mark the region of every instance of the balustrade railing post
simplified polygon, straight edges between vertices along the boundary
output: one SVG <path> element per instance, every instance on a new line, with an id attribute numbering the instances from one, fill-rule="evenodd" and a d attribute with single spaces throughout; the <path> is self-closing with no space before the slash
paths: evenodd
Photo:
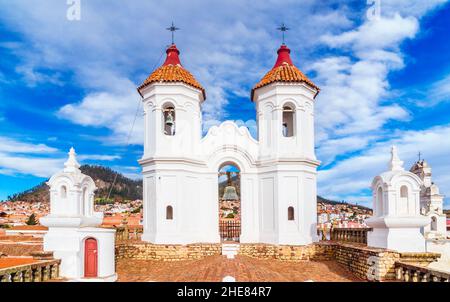
<path id="1" fill-rule="evenodd" d="M 29 267 L 27 270 L 23 271 L 23 282 L 31 282 L 31 270 Z"/>
<path id="2" fill-rule="evenodd" d="M 44 261 L 31 264 L 18 266 L 11 268 L 6 268 L 0 271 L 0 282 L 41 282 L 50 280 L 59 277 L 59 268 L 60 260 L 51 260 L 49 261 Z"/>
<path id="3" fill-rule="evenodd" d="M 41 282 L 42 280 L 42 271 L 40 267 L 37 267 L 34 271 L 34 280 L 32 281 L 37 282 Z"/>
<path id="4" fill-rule="evenodd" d="M 449 282 L 450 274 L 440 271 L 435 270 L 425 267 L 418 265 L 399 262 L 395 262 L 395 269 L 396 279 L 401 281 L 408 282 Z"/>
<path id="5" fill-rule="evenodd" d="M 5 274 L 1 276 L 2 278 L 0 280 L 2 282 L 11 282 L 12 277 L 11 276 L 11 275 L 7 273 L 8 274 Z"/>
<path id="6" fill-rule="evenodd" d="M 403 268 L 400 266 L 399 265 L 396 269 L 396 279 L 399 280 L 403 280 Z"/>
<path id="7" fill-rule="evenodd" d="M 20 271 L 16 271 L 15 273 L 11 273 L 11 282 L 20 282 L 21 275 Z"/>
<path id="8" fill-rule="evenodd" d="M 404 273 L 404 280 L 405 282 L 409 282 L 410 280 L 410 273 L 408 269 L 406 269 Z"/>
<path id="9" fill-rule="evenodd" d="M 41 280 L 45 282 L 46 281 L 48 280 L 48 271 L 46 266 L 42 266 L 44 267 L 41 267 Z"/>
<path id="10" fill-rule="evenodd" d="M 55 277 L 58 278 L 59 278 L 60 268 L 60 263 L 56 263 L 54 268 L 55 270 Z"/>
<path id="11" fill-rule="evenodd" d="M 412 282 L 419 282 L 419 273 L 418 271 L 414 271 L 413 274 L 412 278 Z"/>

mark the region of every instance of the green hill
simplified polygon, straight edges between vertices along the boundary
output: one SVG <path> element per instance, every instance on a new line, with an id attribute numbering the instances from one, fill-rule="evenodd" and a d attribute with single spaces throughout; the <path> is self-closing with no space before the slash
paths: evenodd
<path id="1" fill-rule="evenodd" d="M 115 177 L 117 176 L 115 184 L 111 192 L 110 200 L 115 200 L 119 201 L 124 200 L 131 200 L 142 199 L 142 180 L 132 180 L 117 172 L 107 167 L 95 165 L 84 165 L 79 168 L 83 173 L 92 177 L 97 186 L 96 197 L 97 202 L 104 202 L 107 196 Z M 26 201 L 30 202 L 45 201 L 49 201 L 48 185 L 44 182 L 28 190 L 13 195 L 8 197 L 8 200 L 13 201 Z M 317 201 L 326 204 L 355 206 L 362 210 L 371 210 L 370 208 L 358 205 L 351 204 L 344 201 L 335 201 L 324 198 L 320 196 L 317 196 Z M 232 176 L 232 182 L 235 187 L 236 185 L 237 193 L 240 194 L 240 185 L 237 176 Z M 224 189 L 227 184 L 226 180 L 219 183 L 219 196 L 222 196 Z"/>
<path id="2" fill-rule="evenodd" d="M 110 200 L 131 200 L 142 199 L 142 180 L 132 180 L 113 170 L 107 167 L 95 165 L 84 165 L 79 168 L 83 173 L 92 177 L 97 187 L 96 194 L 96 199 L 106 199 L 115 177 L 117 176 L 114 186 L 111 191 Z M 14 194 L 8 197 L 8 200 L 13 201 L 26 201 L 30 202 L 45 201 L 49 201 L 49 189 L 45 182 L 42 183 L 26 191 Z"/>

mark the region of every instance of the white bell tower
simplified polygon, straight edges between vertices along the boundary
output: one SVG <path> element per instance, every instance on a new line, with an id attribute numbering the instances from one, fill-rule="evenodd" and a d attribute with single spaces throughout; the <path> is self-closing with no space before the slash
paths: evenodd
<path id="1" fill-rule="evenodd" d="M 299 245 L 308 244 L 317 240 L 316 228 L 317 220 L 316 197 L 316 169 L 320 162 L 316 160 L 314 149 L 314 104 L 315 98 L 320 89 L 302 73 L 292 62 L 289 48 L 283 44 L 278 50 L 278 57 L 274 66 L 253 89 L 251 97 L 256 106 L 258 123 L 260 185 L 261 206 L 262 214 L 265 218 L 261 220 L 261 240 L 266 243 Z"/>
<path id="2" fill-rule="evenodd" d="M 194 157 L 196 152 L 195 148 L 199 147 L 202 134 L 201 124 L 202 120 L 201 105 L 206 96 L 203 88 L 195 79 L 181 64 L 177 47 L 173 44 L 166 51 L 167 56 L 164 64 L 153 72 L 138 89 L 143 101 L 145 130 L 144 143 L 144 153 L 142 160 L 153 158 L 176 157 Z"/>
<path id="3" fill-rule="evenodd" d="M 166 51 L 166 61 L 150 75 L 138 89 L 144 105 L 145 136 L 144 143 L 144 153 L 139 162 L 143 170 L 144 231 L 142 239 L 154 243 L 185 243 L 186 233 L 194 224 L 182 219 L 182 215 L 187 215 L 193 208 L 190 199 L 194 197 L 187 192 L 194 187 L 187 184 L 194 179 L 198 179 L 198 169 L 204 169 L 205 164 L 202 160 L 201 144 L 202 134 L 202 123 L 201 106 L 205 98 L 205 91 L 189 71 L 182 66 L 179 57 L 180 52 L 174 43 Z"/>
<path id="4" fill-rule="evenodd" d="M 260 159 L 287 158 L 302 158 L 316 160 L 314 149 L 314 100 L 320 89 L 312 83 L 292 62 L 290 56 L 290 50 L 285 44 L 278 49 L 278 57 L 274 66 L 252 90 L 252 99 L 256 105 L 258 124 L 258 139 L 260 143 Z"/>

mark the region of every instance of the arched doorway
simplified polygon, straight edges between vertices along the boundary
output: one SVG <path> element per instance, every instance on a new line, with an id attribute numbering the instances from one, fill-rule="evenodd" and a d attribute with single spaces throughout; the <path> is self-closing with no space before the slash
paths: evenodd
<path id="1" fill-rule="evenodd" d="M 97 277 L 98 273 L 98 247 L 97 240 L 93 238 L 87 238 L 85 241 L 84 272 L 84 277 L 90 278 L 94 277 Z"/>
<path id="2" fill-rule="evenodd" d="M 229 241 L 239 242 L 241 231 L 241 191 L 240 170 L 238 166 L 231 162 L 226 162 L 220 166 L 218 173 L 218 191 L 219 201 L 218 199 L 219 207 L 219 233 L 222 242 Z"/>

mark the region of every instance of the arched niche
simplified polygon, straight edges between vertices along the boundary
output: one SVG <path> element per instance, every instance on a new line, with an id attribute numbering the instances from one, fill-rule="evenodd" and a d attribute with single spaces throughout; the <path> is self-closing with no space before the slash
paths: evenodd
<path id="1" fill-rule="evenodd" d="M 296 113 L 296 109 L 295 104 L 294 104 L 290 102 L 286 102 L 282 107 L 282 135 L 285 137 L 292 137 L 296 135 L 296 120 L 297 118 Z"/>
<path id="2" fill-rule="evenodd" d="M 173 207 L 170 205 L 166 207 L 166 220 L 173 220 Z"/>
<path id="3" fill-rule="evenodd" d="M 166 101 L 162 106 L 162 121 L 163 133 L 168 136 L 173 136 L 175 135 L 176 121 L 176 108 L 173 102 L 169 101 Z"/>
<path id="4" fill-rule="evenodd" d="M 288 208 L 288 219 L 289 221 L 293 221 L 295 220 L 295 216 L 294 207 L 290 206 Z"/>
<path id="5" fill-rule="evenodd" d="M 384 204 L 383 189 L 380 185 L 377 190 L 376 197 L 376 206 L 377 216 L 381 216 L 380 217 L 384 215 Z"/>

